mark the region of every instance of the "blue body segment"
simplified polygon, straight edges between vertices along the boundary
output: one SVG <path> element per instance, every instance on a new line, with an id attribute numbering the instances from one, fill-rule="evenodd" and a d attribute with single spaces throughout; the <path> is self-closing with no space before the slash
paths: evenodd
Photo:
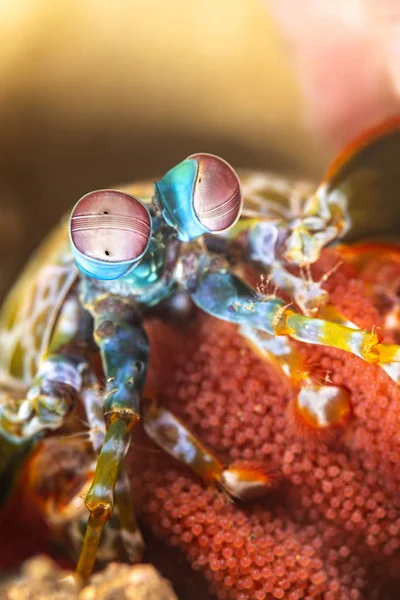
<path id="1" fill-rule="evenodd" d="M 139 265 L 131 272 L 127 275 L 132 281 L 135 287 L 139 286 L 145 288 L 157 281 L 159 278 L 164 266 L 164 260 L 165 248 L 159 246 L 154 238 L 150 242 L 148 249 L 145 256 Z"/>
<path id="2" fill-rule="evenodd" d="M 199 270 L 200 274 L 195 286 L 189 292 L 192 300 L 199 309 L 219 319 L 240 325 L 248 325 L 270 334 L 276 334 L 276 326 L 285 304 L 280 298 L 274 298 L 267 301 L 257 296 L 254 290 L 248 285 L 229 271 L 225 269 L 216 270 L 208 269 L 207 260 L 203 259 Z"/>
<path id="3" fill-rule="evenodd" d="M 176 288 L 176 282 L 170 272 L 165 272 L 165 248 L 158 247 L 154 240 L 152 240 L 147 255 L 139 266 L 124 277 L 117 281 L 112 281 L 110 285 L 110 293 L 120 293 L 121 295 L 134 296 L 138 306 L 144 309 L 152 307 L 158 304 L 172 294 Z"/>
<path id="4" fill-rule="evenodd" d="M 197 161 L 193 159 L 186 159 L 170 170 L 166 174 L 161 180 L 155 183 L 155 187 L 161 201 L 163 208 L 163 216 L 166 222 L 178 231 L 178 238 L 182 241 L 186 242 L 196 238 L 202 235 L 208 231 L 200 222 L 194 210 L 193 201 L 194 190 L 197 176 L 198 166 Z"/>

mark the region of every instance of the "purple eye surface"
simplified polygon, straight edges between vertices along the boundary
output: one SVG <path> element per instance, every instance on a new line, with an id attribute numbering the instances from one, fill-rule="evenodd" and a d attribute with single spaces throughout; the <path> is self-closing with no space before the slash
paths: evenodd
<path id="1" fill-rule="evenodd" d="M 233 225 L 239 217 L 242 205 L 242 197 L 239 178 L 233 168 L 225 161 L 219 157 L 209 154 L 202 153 L 192 155 L 188 158 L 197 161 L 198 165 L 197 177 L 195 182 L 193 194 L 193 206 L 197 217 L 203 226 L 209 231 L 213 233 L 224 231 Z"/>
<path id="2" fill-rule="evenodd" d="M 110 263 L 124 261 L 133 261 L 142 255 L 148 245 L 151 232 L 151 223 L 149 213 L 143 204 L 136 198 L 125 193 L 113 190 L 99 190 L 88 194 L 82 197 L 73 210 L 70 223 L 70 231 L 72 243 L 79 252 L 89 258 Z"/>

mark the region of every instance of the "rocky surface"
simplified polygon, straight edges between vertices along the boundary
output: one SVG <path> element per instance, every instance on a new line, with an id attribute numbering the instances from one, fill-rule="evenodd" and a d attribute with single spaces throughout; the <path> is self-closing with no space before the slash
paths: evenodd
<path id="1" fill-rule="evenodd" d="M 23 567 L 20 576 L 12 579 L 0 589 L 0 600 L 178 600 L 170 583 L 159 574 L 153 566 L 147 564 L 131 566 L 113 563 L 104 570 L 92 576 L 88 584 L 81 589 L 72 572 L 61 570 L 50 558 L 43 556 L 38 556 L 26 562 Z"/>

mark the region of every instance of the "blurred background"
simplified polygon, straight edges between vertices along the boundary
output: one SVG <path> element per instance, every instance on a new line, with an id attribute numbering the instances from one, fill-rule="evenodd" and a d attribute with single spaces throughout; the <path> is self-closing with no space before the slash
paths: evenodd
<path id="1" fill-rule="evenodd" d="M 0 156 L 0 250 L 1 254 L 0 295 L 4 294 L 15 274 L 44 235 L 66 209 L 86 191 L 149 177 L 156 177 L 193 152 L 205 151 L 219 154 L 236 166 L 252 167 L 318 178 L 335 149 L 335 143 L 315 134 L 304 115 L 303 99 L 292 55 L 275 9 L 259 0 L 0 0 L 0 113 L 1 133 Z"/>

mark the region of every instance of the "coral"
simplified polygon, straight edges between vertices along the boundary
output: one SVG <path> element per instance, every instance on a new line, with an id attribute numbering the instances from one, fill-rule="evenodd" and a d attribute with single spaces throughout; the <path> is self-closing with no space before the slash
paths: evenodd
<path id="1" fill-rule="evenodd" d="M 162 600 L 177 600 L 170 584 L 150 565 L 141 565 L 131 566 L 112 563 L 105 570 L 92 576 L 87 586 L 80 590 L 72 572 L 61 570 L 55 563 L 45 556 L 39 556 L 26 562 L 23 567 L 21 576 L 3 586 L 0 590 L 0 600 Z"/>
<path id="2" fill-rule="evenodd" d="M 389 586 L 396 586 L 400 563 L 398 556 L 400 545 L 400 388 L 380 369 L 340 350 L 296 344 L 308 364 L 315 365 L 316 378 L 328 374 L 332 384 L 345 387 L 351 396 L 352 416 L 327 440 L 299 431 L 288 414 L 290 404 L 298 390 L 278 369 L 255 355 L 234 327 L 199 314 L 187 326 L 178 329 L 156 319 L 148 324 L 153 355 L 148 382 L 161 401 L 167 406 L 227 464 L 240 460 L 261 461 L 267 470 L 277 474 L 279 482 L 264 499 L 249 503 L 233 502 L 221 492 L 206 486 L 186 469 L 151 445 L 139 431 L 135 433 L 130 461 L 130 470 L 138 513 L 156 536 L 181 549 L 194 569 L 201 571 L 210 584 L 210 588 L 220 599 L 257 600 L 319 598 L 326 600 L 356 600 L 364 598 L 389 598 Z M 385 316 L 374 307 L 369 280 L 368 287 L 362 279 L 362 271 L 345 259 L 345 263 L 328 280 L 326 285 L 334 305 L 349 319 L 364 328 L 382 328 Z M 328 251 L 318 269 L 322 274 L 339 260 L 338 252 Z"/>

